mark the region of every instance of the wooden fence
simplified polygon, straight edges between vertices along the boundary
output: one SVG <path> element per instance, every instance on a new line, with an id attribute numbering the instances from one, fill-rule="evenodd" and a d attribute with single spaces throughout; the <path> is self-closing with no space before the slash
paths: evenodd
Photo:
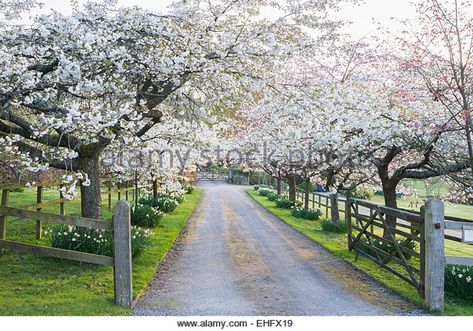
<path id="1" fill-rule="evenodd" d="M 8 190 L 3 190 L 2 199 L 2 205 L 0 209 L 0 255 L 3 254 L 3 249 L 8 249 L 16 252 L 27 253 L 96 264 L 110 266 L 114 267 L 114 278 L 115 300 L 116 304 L 127 307 L 131 307 L 133 301 L 132 294 L 132 280 L 131 243 L 130 204 L 125 201 L 119 201 L 115 206 L 112 221 L 85 218 L 77 216 L 61 215 L 17 208 L 7 207 L 8 197 Z M 7 240 L 6 223 L 8 217 L 17 217 L 24 221 L 31 220 L 39 222 L 47 221 L 52 223 L 113 231 L 113 257 L 74 251 L 30 244 Z"/>
<path id="2" fill-rule="evenodd" d="M 44 201 L 43 194 L 46 187 L 60 186 L 63 184 L 54 182 L 40 183 L 33 185 L 36 190 L 36 203 L 16 208 L 8 207 L 11 190 L 26 188 L 20 184 L 8 184 L 0 185 L 1 192 L 0 219 L 0 257 L 5 248 L 16 252 L 28 253 L 89 263 L 110 266 L 114 268 L 115 302 L 119 305 L 131 307 L 132 303 L 131 256 L 131 226 L 130 222 L 131 214 L 129 200 L 138 200 L 143 189 L 153 187 L 153 196 L 157 195 L 157 181 L 149 185 L 132 185 L 130 180 L 119 184 L 114 188 L 111 179 L 102 179 L 102 185 L 107 189 L 100 194 L 108 196 L 107 207 L 112 210 L 113 195 L 116 194 L 118 201 L 114 208 L 112 222 L 100 219 L 93 219 L 72 215 L 66 215 L 65 203 L 71 200 L 66 200 L 60 192 L 59 199 Z M 7 240 L 7 217 L 15 217 L 25 221 L 32 220 L 36 222 L 36 238 L 41 239 L 43 222 L 97 229 L 113 231 L 113 257 L 42 246 Z M 58 214 L 44 212 L 43 207 L 59 204 Z"/>
<path id="3" fill-rule="evenodd" d="M 119 202 L 120 200 L 133 201 L 138 200 L 141 195 L 143 189 L 149 188 L 153 187 L 153 194 L 156 199 L 158 182 L 154 181 L 148 185 L 137 185 L 131 180 L 125 181 L 115 184 L 112 179 L 105 178 L 101 179 L 102 188 L 103 187 L 107 189 L 101 192 L 101 196 L 107 196 L 107 206 L 109 210 L 112 210 L 112 201 L 115 194 Z M 58 209 L 59 215 L 66 215 L 66 203 L 72 201 L 64 198 L 63 193 L 59 190 L 59 199 L 44 201 L 44 189 L 51 187 L 62 187 L 64 183 L 58 182 L 41 182 L 30 186 L 28 188 L 36 188 L 36 203 L 19 207 L 19 209 L 41 211 L 46 207 L 54 205 L 59 205 Z M 1 184 L 0 189 L 2 192 L 2 206 L 7 206 L 9 197 L 9 193 L 13 190 L 26 188 L 24 184 Z M 42 239 L 42 224 L 43 220 L 36 220 L 36 239 Z M 0 233 L 5 230 L 0 221 Z"/>
<path id="4" fill-rule="evenodd" d="M 338 203 L 339 199 L 338 194 L 331 193 L 325 192 L 307 192 L 299 188 L 296 188 L 296 200 L 303 204 L 301 205 L 307 205 L 309 210 L 320 210 L 326 219 L 330 219 L 335 222 L 339 221 L 340 213 L 344 213 L 346 211 L 342 208 L 340 208 Z M 281 189 L 283 193 L 287 193 L 288 189 L 287 185 L 282 184 Z M 308 203 L 306 204 L 306 194 L 308 198 Z M 276 189 L 276 186 L 273 187 Z"/>

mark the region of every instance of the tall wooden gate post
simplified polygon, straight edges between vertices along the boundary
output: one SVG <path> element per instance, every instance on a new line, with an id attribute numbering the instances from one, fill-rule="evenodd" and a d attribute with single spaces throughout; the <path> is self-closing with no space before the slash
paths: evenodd
<path id="1" fill-rule="evenodd" d="M 339 218 L 338 201 L 338 194 L 336 193 L 332 193 L 334 194 L 330 194 L 330 202 L 331 214 L 331 218 L 332 222 L 339 222 Z"/>
<path id="2" fill-rule="evenodd" d="M 131 218 L 130 205 L 127 201 L 121 200 L 115 206 L 113 215 L 114 231 L 114 281 L 115 301 L 117 305 L 131 307 L 133 302 L 132 291 L 132 267 L 131 244 Z"/>
<path id="3" fill-rule="evenodd" d="M 430 311 L 444 311 L 444 270 L 445 266 L 444 247 L 444 232 L 445 228 L 444 215 L 444 204 L 441 200 L 435 199 L 430 199 L 426 202 L 425 209 L 425 299 L 427 306 Z"/>

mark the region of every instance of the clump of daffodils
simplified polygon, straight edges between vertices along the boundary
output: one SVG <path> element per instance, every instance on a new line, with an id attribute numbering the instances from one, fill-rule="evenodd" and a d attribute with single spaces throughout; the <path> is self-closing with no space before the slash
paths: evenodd
<path id="1" fill-rule="evenodd" d="M 447 265 L 445 269 L 445 290 L 448 294 L 453 296 L 467 301 L 473 302 L 473 267 L 468 266 L 452 265 Z"/>
<path id="2" fill-rule="evenodd" d="M 45 231 L 45 235 L 48 236 L 52 247 L 77 251 L 108 256 L 113 256 L 113 232 L 109 230 L 95 229 L 91 229 L 80 227 L 61 225 Z M 140 228 L 136 226 L 132 226 L 131 231 L 131 237 L 132 255 L 135 256 L 148 248 L 151 244 L 151 237 L 154 233 L 149 230 Z"/>
<path id="3" fill-rule="evenodd" d="M 153 207 L 164 213 L 169 213 L 175 210 L 180 203 L 185 200 L 184 196 L 176 192 L 170 193 L 166 193 L 158 192 L 156 199 L 151 195 L 144 197 L 139 199 L 139 203 L 140 205 Z"/>
<path id="4" fill-rule="evenodd" d="M 132 206 L 131 213 L 131 223 L 135 225 L 147 227 L 156 227 L 164 216 L 164 212 L 163 212 L 156 207 L 150 205 L 142 204 L 140 201 L 136 206 Z"/>

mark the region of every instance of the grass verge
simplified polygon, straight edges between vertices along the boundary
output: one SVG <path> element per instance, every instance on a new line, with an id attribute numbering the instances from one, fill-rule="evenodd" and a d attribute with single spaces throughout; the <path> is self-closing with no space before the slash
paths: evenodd
<path id="1" fill-rule="evenodd" d="M 131 310 L 119 307 L 114 304 L 113 281 L 113 271 L 111 267 L 94 265 L 27 254 L 19 254 L 7 251 L 0 258 L 0 315 L 32 315 L 36 316 L 53 315 L 85 316 L 94 315 L 131 315 Z M 157 265 L 172 247 L 175 240 L 179 235 L 197 204 L 203 191 L 197 189 L 191 194 L 186 196 L 186 200 L 174 211 L 165 215 L 158 227 L 151 230 L 156 234 L 152 238 L 152 246 L 133 260 L 133 291 L 135 299 L 141 295 L 153 278 Z M 48 239 L 35 240 L 35 222 L 21 219 L 9 218 L 7 222 L 7 239 L 49 246 Z M 21 193 L 12 193 L 10 206 L 20 206 L 34 203 L 35 193 L 32 189 Z M 67 204 L 66 210 L 68 214 L 80 211 L 80 201 L 73 201 Z M 45 192 L 44 201 L 55 198 L 57 191 L 52 190 Z M 111 213 L 104 208 L 104 218 L 111 218 Z M 57 205 L 49 211 L 56 211 Z M 49 224 L 44 224 L 44 228 L 48 228 Z"/>
<path id="2" fill-rule="evenodd" d="M 266 197 L 260 196 L 254 189 L 248 189 L 247 194 L 271 213 L 332 253 L 341 258 L 372 277 L 384 285 L 389 289 L 405 298 L 419 307 L 424 307 L 424 303 L 422 299 L 415 288 L 376 264 L 365 258 L 360 257 L 355 261 L 355 252 L 348 252 L 346 234 L 338 234 L 322 231 L 320 221 L 309 221 L 298 218 L 292 216 L 289 209 L 285 209 L 277 208 L 274 202 L 269 201 Z M 473 315 L 473 305 L 450 298 L 446 296 L 445 303 L 445 310 L 444 315 Z"/>

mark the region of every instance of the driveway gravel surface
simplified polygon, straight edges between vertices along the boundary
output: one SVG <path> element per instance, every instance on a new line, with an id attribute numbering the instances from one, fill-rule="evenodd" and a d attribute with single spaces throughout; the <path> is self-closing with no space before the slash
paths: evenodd
<path id="1" fill-rule="evenodd" d="M 208 182 L 198 184 L 204 191 L 202 199 L 190 219 L 184 233 L 158 269 L 155 279 L 146 293 L 137 303 L 134 310 L 135 315 L 169 315 L 173 316 L 190 315 L 265 315 L 415 315 L 424 313 L 399 297 L 392 294 L 377 282 L 330 253 L 262 208 L 245 193 L 245 187 L 231 185 L 221 182 Z"/>

